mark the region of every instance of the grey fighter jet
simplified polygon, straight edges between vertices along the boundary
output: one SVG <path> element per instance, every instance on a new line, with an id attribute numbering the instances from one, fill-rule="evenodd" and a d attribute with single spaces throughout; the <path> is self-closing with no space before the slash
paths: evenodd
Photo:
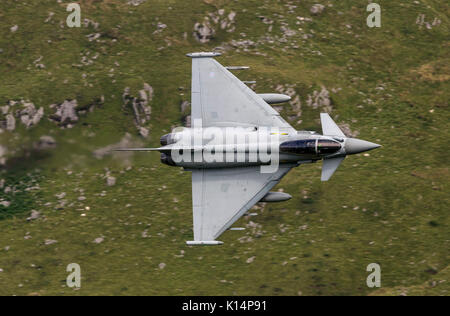
<path id="1" fill-rule="evenodd" d="M 291 169 L 300 165 L 323 160 L 321 181 L 328 181 L 347 155 L 357 154 L 380 147 L 378 144 L 345 136 L 341 130 L 327 113 L 320 114 L 323 135 L 308 131 L 297 131 L 284 120 L 269 104 L 279 103 L 289 101 L 289 96 L 274 94 L 257 94 L 229 71 L 247 67 L 224 67 L 215 60 L 219 53 L 193 53 L 188 55 L 192 60 L 192 89 L 191 116 L 192 128 L 181 128 L 161 137 L 161 148 L 118 149 L 126 151 L 157 151 L 161 153 L 161 162 L 167 165 L 181 167 L 192 173 L 193 220 L 194 240 L 186 243 L 190 245 L 218 245 L 223 243 L 216 239 L 227 230 L 241 217 L 245 214 L 258 202 L 281 202 L 292 198 L 289 194 L 281 192 L 269 192 Z M 263 151 L 266 155 L 260 155 Z"/>

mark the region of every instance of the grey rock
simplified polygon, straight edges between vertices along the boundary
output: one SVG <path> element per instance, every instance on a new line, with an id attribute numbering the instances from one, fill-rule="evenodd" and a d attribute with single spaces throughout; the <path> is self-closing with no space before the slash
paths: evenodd
<path id="1" fill-rule="evenodd" d="M 135 6 L 138 6 L 146 1 L 147 0 L 131 0 L 127 2 L 127 4 Z"/>
<path id="2" fill-rule="evenodd" d="M 115 185 L 116 183 L 116 178 L 111 176 L 108 176 L 106 180 L 106 182 L 107 186 L 111 186 L 110 187 Z"/>
<path id="3" fill-rule="evenodd" d="M 9 131 L 14 131 L 16 127 L 16 121 L 15 117 L 11 114 L 8 114 L 6 117 L 6 129 Z"/>
<path id="4" fill-rule="evenodd" d="M 45 241 L 45 245 L 50 245 L 58 243 L 57 242 L 57 240 L 46 239 Z"/>
<path id="5" fill-rule="evenodd" d="M 195 23 L 194 27 L 194 31 L 193 34 L 195 39 L 199 42 L 203 44 L 207 43 L 213 38 L 215 34 L 215 30 L 214 29 L 209 23 L 206 19 L 203 23 Z"/>
<path id="6" fill-rule="evenodd" d="M 100 238 L 96 238 L 94 241 L 94 243 L 98 244 L 102 244 L 100 243 L 104 242 L 104 238 L 102 237 L 98 237 Z"/>
<path id="7" fill-rule="evenodd" d="M 62 125 L 66 125 L 77 122 L 79 118 L 78 118 L 76 110 L 77 104 L 77 100 L 65 100 L 63 103 L 58 106 L 57 105 L 57 109 L 55 113 L 51 118 L 56 121 L 57 121 Z"/>
<path id="8" fill-rule="evenodd" d="M 10 206 L 11 204 L 11 202 L 7 201 L 1 201 L 0 204 L 0 206 L 2 206 L 6 208 Z"/>
<path id="9" fill-rule="evenodd" d="M 38 211 L 34 210 L 32 210 L 30 217 L 27 218 L 27 221 L 30 221 L 38 219 L 40 217 L 40 213 Z"/>
<path id="10" fill-rule="evenodd" d="M 310 10 L 311 14 L 315 15 L 319 15 L 320 14 L 325 10 L 325 6 L 321 4 L 314 4 L 311 8 Z"/>
<path id="11" fill-rule="evenodd" d="M 149 131 L 148 129 L 144 127 L 140 127 L 139 129 L 139 133 L 142 137 L 147 138 L 149 135 Z"/>
<path id="12" fill-rule="evenodd" d="M 55 197 L 59 198 L 57 199 L 62 199 L 67 195 L 65 194 L 67 193 L 63 192 L 59 194 L 56 194 Z"/>
<path id="13" fill-rule="evenodd" d="M 39 140 L 35 145 L 35 147 L 37 150 L 41 150 L 52 149 L 56 147 L 57 145 L 57 144 L 54 138 L 50 136 L 41 136 Z"/>

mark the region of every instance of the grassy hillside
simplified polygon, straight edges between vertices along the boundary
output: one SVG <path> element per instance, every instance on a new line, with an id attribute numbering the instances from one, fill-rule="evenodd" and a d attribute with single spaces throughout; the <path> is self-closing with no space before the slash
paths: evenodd
<path id="1" fill-rule="evenodd" d="M 379 0 L 382 10 L 382 28 L 367 28 L 367 1 L 321 1 L 324 11 L 313 15 L 310 10 L 317 1 L 249 0 L 213 0 L 81 1 L 82 27 L 69 29 L 66 24 L 68 1 L 45 0 L 31 1 L 0 2 L 0 295 L 322 295 L 375 295 L 380 294 L 449 295 L 449 174 L 447 154 L 450 147 L 449 119 L 450 79 L 449 4 L 438 0 L 396 1 Z M 236 74 L 243 80 L 256 80 L 255 92 L 279 92 L 292 94 L 294 101 L 276 108 L 295 128 L 320 131 L 319 113 L 326 110 L 351 134 L 384 145 L 369 154 L 348 157 L 329 183 L 320 183 L 320 164 L 300 167 L 289 174 L 277 187 L 294 196 L 289 202 L 256 206 L 259 216 L 241 219 L 236 225 L 248 230 L 227 232 L 220 238 L 225 244 L 220 247 L 187 247 L 184 242 L 192 238 L 190 174 L 161 164 L 156 153 L 103 155 L 107 147 L 121 142 L 128 145 L 158 146 L 160 136 L 183 124 L 182 101 L 190 101 L 190 60 L 183 55 L 192 51 L 222 51 L 218 61 L 225 65 L 249 65 L 252 70 Z M 141 125 L 149 130 L 149 137 L 139 135 L 132 108 L 123 101 L 124 88 L 129 88 L 131 97 L 138 97 L 145 83 L 153 88 L 150 120 Z M 66 287 L 66 266 L 72 262 L 82 265 L 82 287 L 78 291 Z M 77 121 L 63 123 L 54 118 L 65 100 L 76 100 Z M 382 266 L 382 289 L 368 289 L 366 266 L 373 262 Z M 28 102 L 44 112 L 41 120 L 27 126 L 22 121 Z M 198 22 L 216 31 L 202 43 L 197 40 L 193 30 Z M 15 118 L 14 130 L 8 122 L 8 114 Z M 50 136 L 54 143 L 46 143 L 41 136 Z M 38 218 L 27 220 L 34 210 Z"/>

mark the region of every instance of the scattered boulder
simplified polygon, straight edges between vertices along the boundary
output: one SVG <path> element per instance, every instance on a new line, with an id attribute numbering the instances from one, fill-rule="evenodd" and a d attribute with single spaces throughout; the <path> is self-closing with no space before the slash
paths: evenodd
<path id="1" fill-rule="evenodd" d="M 425 18 L 426 18 L 425 14 L 419 14 L 416 20 L 416 24 L 419 25 L 419 29 L 422 29 L 425 25 L 426 29 L 431 30 L 433 27 L 438 26 L 443 22 L 440 19 L 436 18 L 434 18 L 433 22 L 426 21 Z"/>
<path id="2" fill-rule="evenodd" d="M 11 202 L 7 201 L 1 201 L 0 204 L 0 206 L 2 206 L 6 208 L 10 206 L 11 204 Z"/>
<path id="3" fill-rule="evenodd" d="M 98 244 L 102 244 L 100 243 L 104 242 L 104 238 L 102 237 L 98 237 L 100 238 L 96 238 L 94 241 L 94 243 Z"/>
<path id="4" fill-rule="evenodd" d="M 116 178 L 111 176 L 108 176 L 106 179 L 107 186 L 111 186 L 110 187 L 115 185 L 116 183 Z"/>
<path id="5" fill-rule="evenodd" d="M 57 144 L 54 138 L 50 136 L 41 136 L 38 142 L 36 143 L 35 144 L 35 149 L 40 150 L 44 150 L 56 148 Z"/>
<path id="6" fill-rule="evenodd" d="M 162 270 L 166 267 L 166 264 L 164 263 L 160 263 L 159 265 L 159 269 Z"/>
<path id="7" fill-rule="evenodd" d="M 50 245 L 55 244 L 58 242 L 56 240 L 46 239 L 45 241 L 45 245 Z"/>
<path id="8" fill-rule="evenodd" d="M 40 213 L 38 211 L 34 210 L 32 210 L 30 217 L 27 218 L 27 221 L 30 221 L 38 219 L 40 217 Z"/>
<path id="9" fill-rule="evenodd" d="M 54 196 L 61 200 L 62 199 L 67 195 L 65 194 L 67 193 L 63 192 L 59 194 L 57 194 Z"/>
<path id="10" fill-rule="evenodd" d="M 19 29 L 19 26 L 17 25 L 15 25 L 11 27 L 10 30 L 13 34 L 14 33 Z"/>
<path id="11" fill-rule="evenodd" d="M 146 1 L 147 0 L 131 0 L 127 2 L 127 4 L 135 6 L 138 6 Z"/>
<path id="12" fill-rule="evenodd" d="M 314 4 L 311 8 L 310 10 L 311 14 L 315 15 L 319 15 L 320 14 L 325 10 L 325 6 L 321 4 Z"/>
<path id="13" fill-rule="evenodd" d="M 149 129 L 148 129 L 144 127 L 139 127 L 139 133 L 142 137 L 146 138 L 148 137 L 150 132 Z"/>

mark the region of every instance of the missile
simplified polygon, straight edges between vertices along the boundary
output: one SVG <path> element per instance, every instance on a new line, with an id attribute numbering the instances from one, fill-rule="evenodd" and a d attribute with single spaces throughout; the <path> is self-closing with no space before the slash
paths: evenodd
<path id="1" fill-rule="evenodd" d="M 280 192 L 269 192 L 268 194 L 264 196 L 264 198 L 259 201 L 262 202 L 281 202 L 286 201 L 292 198 L 292 196 L 286 193 Z"/>
<path id="2" fill-rule="evenodd" d="M 243 81 L 243 83 L 248 84 L 256 84 L 256 81 Z"/>
<path id="3" fill-rule="evenodd" d="M 291 100 L 291 97 L 286 95 L 280 94 L 258 94 L 263 100 L 269 104 L 275 104 L 287 102 Z"/>
<path id="4" fill-rule="evenodd" d="M 243 231 L 246 229 L 241 227 L 236 227 L 234 228 L 229 228 L 230 231 Z"/>

